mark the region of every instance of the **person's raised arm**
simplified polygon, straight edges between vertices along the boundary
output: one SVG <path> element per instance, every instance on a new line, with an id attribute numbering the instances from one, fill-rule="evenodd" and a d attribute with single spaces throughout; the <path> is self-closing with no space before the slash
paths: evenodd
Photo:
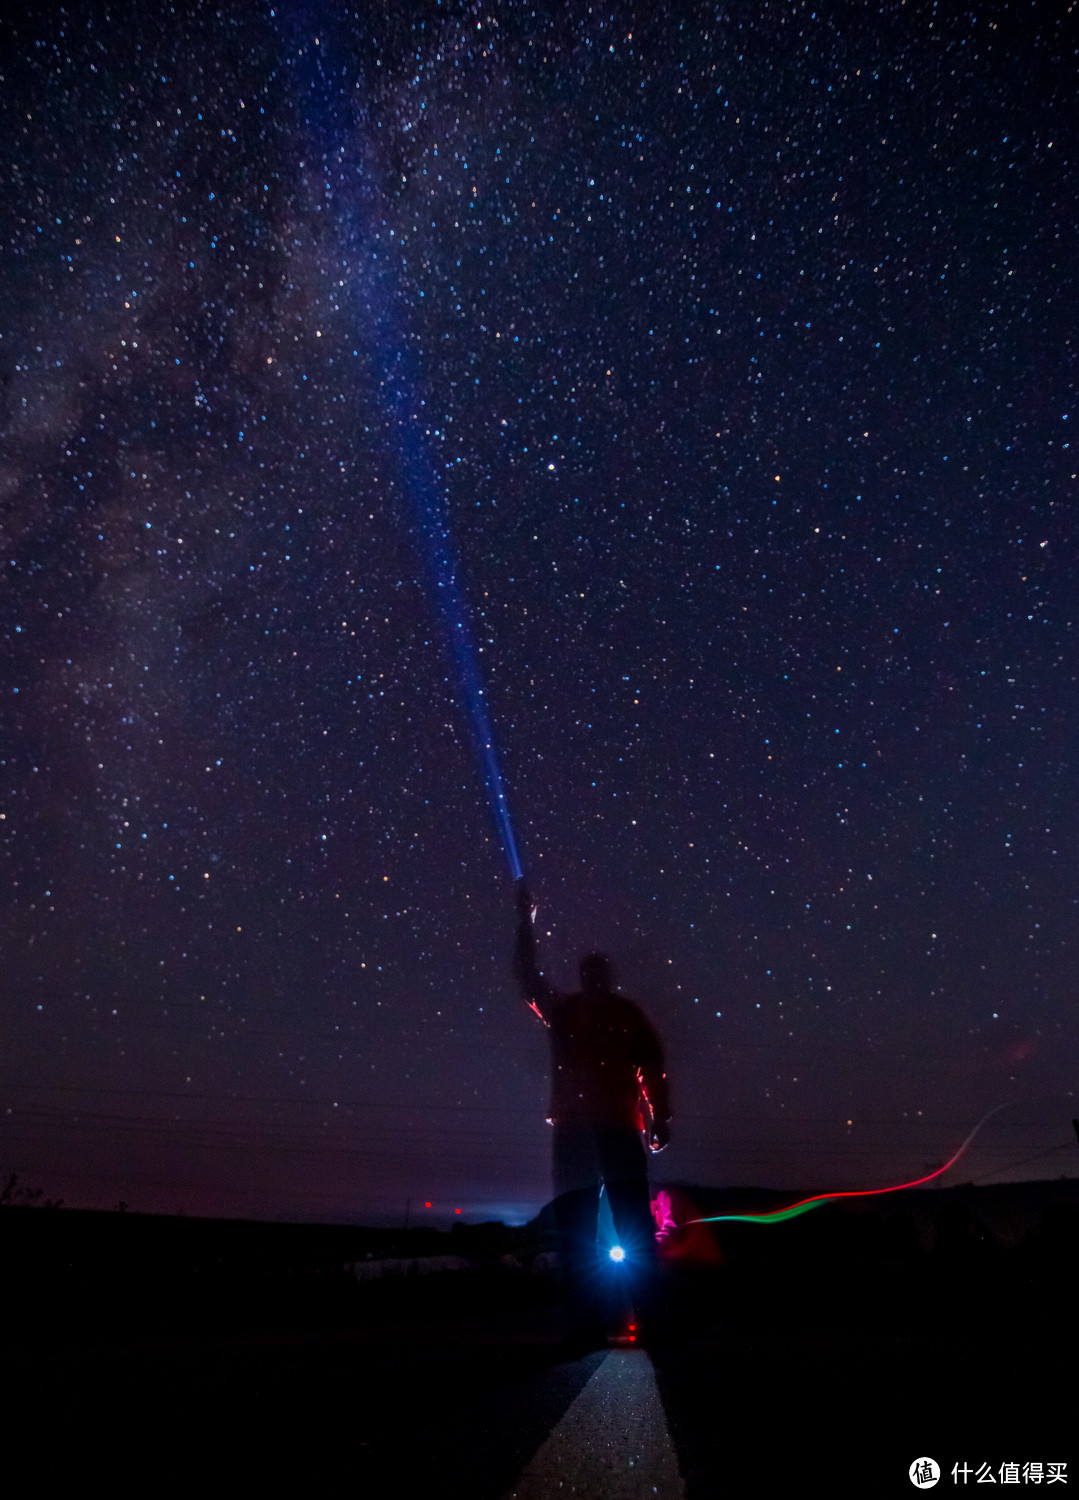
<path id="1" fill-rule="evenodd" d="M 514 975 L 522 995 L 529 1007 L 544 1022 L 555 992 L 538 969 L 534 923 L 536 910 L 530 890 L 522 878 L 516 882 L 515 894 L 518 917 L 514 958 Z"/>

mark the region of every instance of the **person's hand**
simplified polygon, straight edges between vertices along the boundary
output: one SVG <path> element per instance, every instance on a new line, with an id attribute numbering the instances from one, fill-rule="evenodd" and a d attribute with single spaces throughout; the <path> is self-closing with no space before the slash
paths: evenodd
<path id="1" fill-rule="evenodd" d="M 670 1140 L 669 1123 L 654 1121 L 648 1130 L 648 1143 L 651 1153 L 657 1154 L 666 1148 Z"/>
<path id="2" fill-rule="evenodd" d="M 524 878 L 519 878 L 515 884 L 515 892 L 518 915 L 520 919 L 534 922 L 537 909 L 530 890 Z"/>

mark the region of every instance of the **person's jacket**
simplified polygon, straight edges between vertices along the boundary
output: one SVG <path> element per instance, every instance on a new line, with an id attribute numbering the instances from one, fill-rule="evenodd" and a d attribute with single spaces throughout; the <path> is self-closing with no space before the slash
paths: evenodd
<path id="1" fill-rule="evenodd" d="M 645 1015 L 633 1001 L 615 992 L 564 995 L 554 990 L 537 968 L 534 929 L 526 919 L 518 926 L 514 973 L 528 1006 L 549 1028 L 551 1051 L 551 1121 L 556 1125 L 582 1124 L 610 1128 L 643 1128 L 642 1105 L 656 1123 L 665 1124 L 669 1118 L 668 1094 L 661 1043 Z"/>

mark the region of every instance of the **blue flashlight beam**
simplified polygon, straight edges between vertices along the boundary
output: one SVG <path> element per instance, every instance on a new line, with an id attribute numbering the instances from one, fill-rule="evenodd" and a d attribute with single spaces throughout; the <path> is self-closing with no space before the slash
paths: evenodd
<path id="1" fill-rule="evenodd" d="M 520 879 L 523 872 L 510 815 L 500 763 L 495 744 L 493 726 L 474 641 L 458 577 L 457 564 L 447 519 L 447 498 L 430 459 L 414 394 L 415 387 L 404 372 L 404 356 L 398 353 L 383 383 L 399 438 L 402 467 L 427 548 L 429 569 L 468 715 L 490 808 L 513 878 Z"/>
<path id="2" fill-rule="evenodd" d="M 377 175 L 365 161 L 364 101 L 358 99 L 337 10 L 325 4 L 301 7 L 287 3 L 270 12 L 282 41 L 288 71 L 295 82 L 303 120 L 321 161 L 324 202 L 336 234 L 344 278 L 341 289 L 355 326 L 364 328 L 367 350 L 398 440 L 403 482 L 412 500 L 426 547 L 429 570 L 465 706 L 491 812 L 513 878 L 521 878 L 522 868 L 510 815 L 488 702 L 464 599 L 448 522 L 448 497 L 431 455 L 421 415 L 420 383 L 410 363 L 402 296 L 390 262 L 400 253 L 384 217 L 384 199 L 377 186 Z"/>

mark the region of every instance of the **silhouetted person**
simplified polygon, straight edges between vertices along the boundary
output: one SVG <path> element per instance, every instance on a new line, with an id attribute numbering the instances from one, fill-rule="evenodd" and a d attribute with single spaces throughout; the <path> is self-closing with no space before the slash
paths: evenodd
<path id="1" fill-rule="evenodd" d="M 661 1042 L 637 1004 L 616 992 L 611 960 L 602 953 L 589 953 L 580 962 L 580 992 L 561 995 L 544 978 L 537 967 L 533 901 L 526 884 L 517 882 L 518 921 L 514 973 L 527 1004 L 549 1029 L 551 1052 L 551 1123 L 554 1127 L 553 1164 L 556 1220 L 570 1317 L 569 1340 L 585 1345 L 604 1341 L 606 1290 L 618 1268 L 596 1246 L 600 1187 L 605 1188 L 619 1242 L 625 1252 L 624 1272 L 633 1302 L 646 1330 L 657 1320 L 656 1251 L 642 1131 L 653 1153 L 662 1150 L 669 1141 L 668 1095 Z"/>

